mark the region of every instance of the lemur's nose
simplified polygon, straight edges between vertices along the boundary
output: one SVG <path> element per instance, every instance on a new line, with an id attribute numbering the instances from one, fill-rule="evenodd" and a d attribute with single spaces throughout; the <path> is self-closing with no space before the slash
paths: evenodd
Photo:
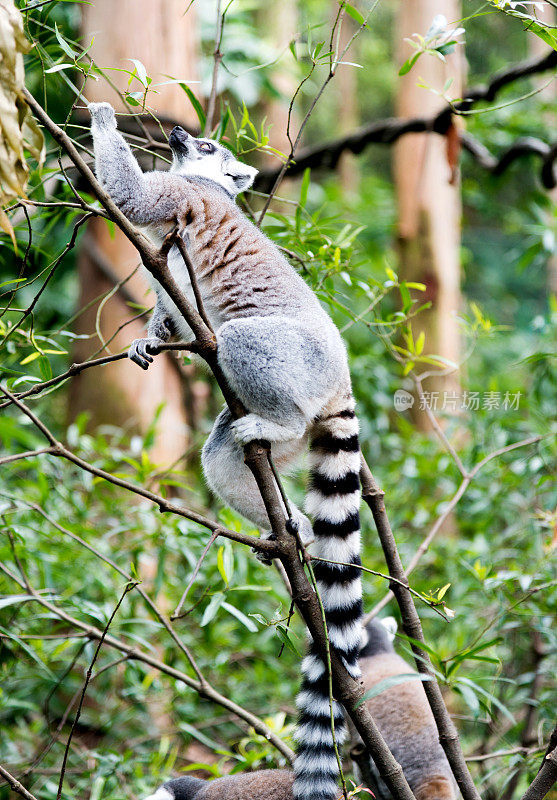
<path id="1" fill-rule="evenodd" d="M 174 144 L 182 144 L 186 143 L 190 136 L 181 126 L 175 126 L 171 132 L 169 139 L 169 142 L 171 146 Z"/>

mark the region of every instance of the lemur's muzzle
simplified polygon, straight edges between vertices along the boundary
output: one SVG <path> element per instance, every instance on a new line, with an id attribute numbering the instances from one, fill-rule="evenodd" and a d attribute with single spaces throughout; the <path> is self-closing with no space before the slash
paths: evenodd
<path id="1" fill-rule="evenodd" d="M 174 150 L 186 152 L 188 147 L 188 141 L 191 137 L 181 126 L 175 126 L 171 132 L 169 139 L 170 147 Z"/>

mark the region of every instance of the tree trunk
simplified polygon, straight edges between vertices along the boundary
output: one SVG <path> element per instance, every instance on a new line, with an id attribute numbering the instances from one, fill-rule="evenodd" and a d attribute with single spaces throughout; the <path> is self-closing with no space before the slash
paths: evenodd
<path id="1" fill-rule="evenodd" d="M 461 306 L 459 257 L 461 204 L 457 169 L 452 168 L 448 158 L 449 139 L 435 134 L 409 134 L 397 141 L 394 151 L 394 172 L 399 212 L 398 228 L 401 278 L 405 280 L 417 281 L 426 284 L 425 300 L 432 301 L 432 308 L 420 314 L 413 324 L 415 339 L 423 329 L 426 337 L 425 353 L 439 355 L 458 364 L 460 353 L 458 326 L 455 317 Z M 423 55 L 413 69 L 400 79 L 396 110 L 400 117 L 433 116 L 445 103 L 442 97 L 416 85 L 421 82 L 441 91 L 448 78 L 454 78 L 448 94 L 452 97 L 461 97 L 463 68 L 462 45 L 443 63 L 433 56 Z M 397 33 L 398 63 L 402 64 L 414 51 L 403 40 L 415 33 L 425 34 L 436 14 L 443 13 L 451 25 L 460 19 L 460 7 L 457 0 L 403 0 L 399 7 Z M 457 392 L 459 387 L 457 373 L 427 379 L 425 391 L 440 392 L 437 408 L 441 408 L 445 392 Z M 416 424 L 425 429 L 429 427 L 427 419 L 416 402 L 413 409 Z"/>
<path id="2" fill-rule="evenodd" d="M 197 75 L 196 30 L 194 8 L 186 13 L 182 0 L 95 0 L 82 6 L 82 32 L 86 44 L 94 39 L 91 54 L 101 68 L 134 69 L 132 58 L 141 60 L 154 84 L 168 80 L 168 76 L 192 81 Z M 86 371 L 73 380 L 70 401 L 71 416 L 87 409 L 93 426 L 108 422 L 144 432 L 151 423 L 160 404 L 165 404 L 157 425 L 157 435 L 151 457 L 157 462 L 169 465 L 185 451 L 187 429 L 181 377 L 171 355 L 158 356 L 146 374 L 132 362 L 120 361 L 95 371 Z M 80 308 L 93 304 L 77 321 L 77 333 L 93 334 L 90 339 L 78 340 L 75 358 L 82 361 L 101 347 L 103 343 L 94 335 L 99 302 L 94 299 L 113 288 L 114 283 L 101 268 L 103 261 L 117 280 L 125 279 L 140 263 L 136 251 L 118 230 L 112 238 L 105 221 L 95 220 L 90 226 L 78 259 L 80 282 Z M 107 341 L 117 331 L 109 346 L 112 353 L 124 349 L 135 339 L 144 335 L 146 319 L 132 320 L 137 312 L 131 308 L 121 292 L 110 298 L 99 314 L 99 328 L 103 340 Z M 149 95 L 148 102 L 156 113 L 196 126 L 195 114 L 182 89 L 177 84 L 160 87 Z M 89 101 L 109 101 L 122 111 L 122 103 L 105 81 L 87 82 L 85 93 Z M 147 294 L 147 282 L 139 270 L 125 286 L 135 301 L 150 306 L 154 304 L 154 293 Z M 108 71 L 108 75 L 120 90 L 127 89 L 129 76 L 123 72 Z"/>
<path id="3" fill-rule="evenodd" d="M 336 102 L 338 117 L 338 136 L 347 135 L 356 129 L 360 123 L 358 103 L 358 83 L 357 68 L 347 64 L 339 66 L 333 86 L 336 91 Z M 358 193 L 360 173 L 358 157 L 351 153 L 345 151 L 341 156 L 338 169 L 339 181 L 344 192 L 354 196 Z M 342 21 L 339 40 L 339 50 L 341 54 L 349 42 L 356 29 L 355 22 L 346 14 Z M 358 40 L 355 41 L 345 57 L 346 61 L 357 61 L 353 50 L 357 47 Z M 338 2 L 333 5 L 333 12 L 335 16 L 338 11 Z"/>
<path id="4" fill-rule="evenodd" d="M 539 98 L 547 103 L 547 111 L 544 115 L 547 125 L 548 132 L 555 131 L 557 122 L 557 116 L 555 111 L 557 98 L 557 89 L 554 80 L 547 86 L 547 78 L 543 76 L 538 76 L 533 79 L 535 84 L 540 90 Z M 553 253 L 547 259 L 547 285 L 549 294 L 557 294 L 557 254 Z M 529 48 L 531 57 L 541 57 L 548 49 L 546 43 L 539 37 L 530 32 L 529 37 Z M 537 10 L 536 14 L 540 21 L 555 26 L 557 20 L 557 16 L 555 8 L 546 3 Z M 549 196 L 553 204 L 557 204 L 557 189 L 549 190 Z M 551 211 L 548 215 L 548 226 L 550 225 Z"/>
<path id="5" fill-rule="evenodd" d="M 288 50 L 289 43 L 295 38 L 298 28 L 298 12 L 296 0 L 284 0 L 280 3 L 266 3 L 258 15 L 263 35 L 269 40 L 277 53 L 281 53 L 286 50 L 272 72 L 272 88 L 280 95 L 263 101 L 262 115 L 270 127 L 270 145 L 283 153 L 288 154 L 290 150 L 290 143 L 287 137 L 289 105 L 298 83 L 292 57 Z M 293 141 L 297 133 L 299 122 L 294 108 L 290 121 L 290 135 Z M 277 165 L 277 157 L 272 154 L 264 154 L 263 165 L 272 167 Z"/>

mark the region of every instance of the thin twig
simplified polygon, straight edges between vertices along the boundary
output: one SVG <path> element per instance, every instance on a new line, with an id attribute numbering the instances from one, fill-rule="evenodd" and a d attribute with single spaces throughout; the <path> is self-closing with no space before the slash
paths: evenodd
<path id="1" fill-rule="evenodd" d="M 180 618 L 180 613 L 181 611 L 190 589 L 194 582 L 200 569 L 204 559 L 212 545 L 218 536 L 218 531 L 212 534 L 207 544 L 203 550 L 200 557 L 197 562 L 190 579 L 186 587 L 174 612 L 170 617 L 171 621 Z"/>
<path id="2" fill-rule="evenodd" d="M 207 106 L 206 118 L 203 136 L 208 137 L 212 131 L 218 85 L 218 74 L 223 55 L 220 49 L 221 44 L 225 13 L 221 13 L 221 0 L 217 0 L 216 19 L 215 45 L 213 55 L 213 67 L 211 88 Z"/>
<path id="3" fill-rule="evenodd" d="M 445 521 L 451 514 L 475 477 L 484 466 L 494 459 L 513 450 L 536 443 L 542 440 L 543 436 L 533 436 L 498 449 L 490 453 L 480 461 L 466 474 L 452 498 L 446 505 L 442 513 L 437 519 L 411 559 L 405 571 L 407 577 L 412 573 L 442 527 Z M 384 606 L 394 597 L 393 593 L 389 591 L 364 618 L 366 624 L 381 611 Z"/>
<path id="4" fill-rule="evenodd" d="M 70 747 L 74 732 L 80 717 L 86 692 L 92 676 L 93 667 L 96 661 L 106 637 L 109 628 L 128 592 L 131 591 L 137 582 L 127 584 L 103 630 L 89 666 L 82 689 L 77 710 L 68 737 L 61 765 L 59 782 L 56 800 L 61 800 L 64 779 Z"/>

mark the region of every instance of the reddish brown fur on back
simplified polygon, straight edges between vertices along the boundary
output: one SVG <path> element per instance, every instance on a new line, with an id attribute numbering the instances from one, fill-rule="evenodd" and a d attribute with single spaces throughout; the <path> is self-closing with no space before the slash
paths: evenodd
<path id="1" fill-rule="evenodd" d="M 380 728 L 382 723 L 388 729 L 395 725 L 403 727 L 406 734 L 414 733 L 418 734 L 426 726 L 435 726 L 431 710 L 422 687 L 414 679 L 407 682 L 393 686 L 376 697 L 368 700 L 366 704 Z M 372 660 L 364 658 L 360 660 L 366 691 L 379 682 L 394 675 L 414 672 L 399 656 L 391 653 L 376 655 Z"/>
<path id="2" fill-rule="evenodd" d="M 208 782 L 207 786 L 196 796 L 196 800 L 292 800 L 293 773 L 285 770 L 263 770 L 256 772 L 227 777 Z"/>
<path id="3" fill-rule="evenodd" d="M 454 792 L 450 782 L 445 778 L 440 776 L 431 779 L 426 783 L 413 790 L 417 800 L 453 800 L 454 796 Z"/>

